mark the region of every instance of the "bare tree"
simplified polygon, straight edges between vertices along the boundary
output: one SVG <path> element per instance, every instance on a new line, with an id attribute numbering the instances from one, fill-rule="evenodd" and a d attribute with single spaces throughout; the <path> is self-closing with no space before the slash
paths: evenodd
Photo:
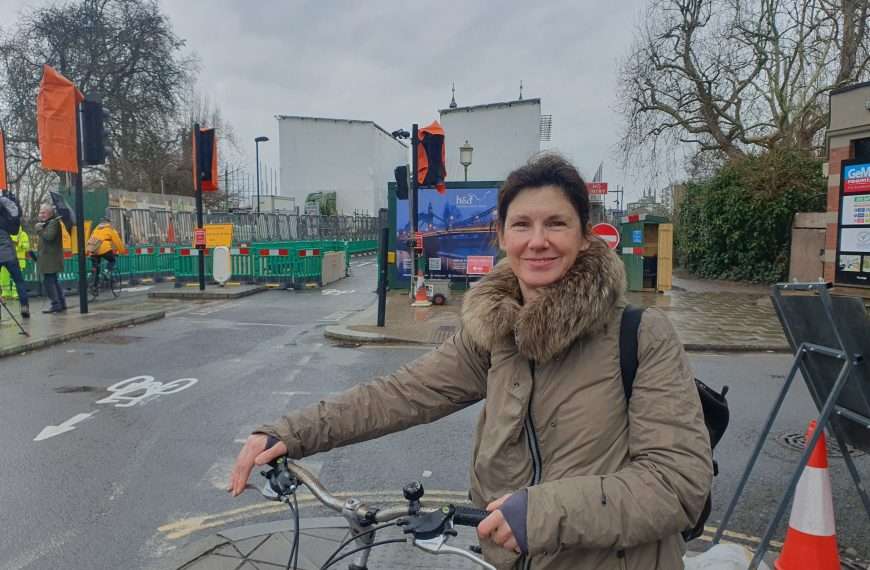
<path id="1" fill-rule="evenodd" d="M 52 5 L 24 12 L 13 28 L 0 32 L 0 83 L 5 87 L 0 93 L 0 116 L 9 133 L 10 177 L 13 183 L 24 176 L 40 160 L 36 140 L 36 99 L 43 63 L 51 65 L 75 83 L 83 93 L 101 99 L 107 112 L 106 128 L 110 152 L 108 166 L 91 173 L 108 185 L 129 190 L 153 190 L 154 166 L 163 163 L 163 154 L 175 138 L 174 125 L 180 110 L 184 92 L 191 82 L 195 67 L 193 59 L 181 53 L 185 43 L 174 34 L 167 18 L 161 13 L 156 0 L 78 0 L 70 3 Z"/>
<path id="2" fill-rule="evenodd" d="M 828 116 L 827 93 L 833 88 L 865 79 L 870 73 L 870 39 L 867 34 L 869 0 L 652 0 L 634 46 L 621 65 L 619 103 L 626 122 L 619 148 L 627 161 L 658 156 L 660 150 L 686 144 L 700 153 L 709 153 L 725 159 L 739 157 L 755 149 L 768 149 L 782 145 L 818 151 Z"/>

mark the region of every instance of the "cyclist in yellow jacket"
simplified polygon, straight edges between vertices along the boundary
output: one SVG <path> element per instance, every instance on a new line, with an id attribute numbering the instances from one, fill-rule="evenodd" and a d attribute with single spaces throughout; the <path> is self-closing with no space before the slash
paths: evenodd
<path id="1" fill-rule="evenodd" d="M 16 256 L 18 260 L 19 266 L 23 272 L 26 266 L 28 253 L 30 252 L 30 240 L 28 234 L 21 228 L 18 233 L 10 236 L 11 240 L 15 244 Z M 11 276 L 5 268 L 0 268 L 0 295 L 6 299 L 18 299 L 18 294 L 17 289 L 11 279 Z"/>
<path id="2" fill-rule="evenodd" d="M 114 268 L 116 259 L 115 254 L 126 254 L 127 250 L 117 231 L 112 226 L 108 217 L 104 217 L 93 231 L 87 243 L 86 248 L 87 254 L 91 257 L 95 291 L 99 291 L 99 277 L 101 261 L 105 259 L 107 265 L 107 269 L 111 272 Z"/>

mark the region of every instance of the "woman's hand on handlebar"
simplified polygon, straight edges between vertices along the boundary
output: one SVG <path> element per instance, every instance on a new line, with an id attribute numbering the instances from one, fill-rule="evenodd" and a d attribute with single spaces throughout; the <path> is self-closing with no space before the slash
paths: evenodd
<path id="1" fill-rule="evenodd" d="M 239 453 L 231 473 L 230 481 L 227 489 L 234 497 L 240 495 L 244 490 L 250 475 L 255 465 L 265 465 L 286 454 L 288 450 L 285 444 L 279 441 L 271 447 L 267 448 L 269 437 L 263 434 L 252 434 L 247 440 Z"/>
<path id="2" fill-rule="evenodd" d="M 477 526 L 477 532 L 480 539 L 487 539 L 506 549 L 517 553 L 521 552 L 517 541 L 510 526 L 499 509 L 502 505 L 512 494 L 507 494 L 487 505 L 486 510 L 491 513 Z"/>

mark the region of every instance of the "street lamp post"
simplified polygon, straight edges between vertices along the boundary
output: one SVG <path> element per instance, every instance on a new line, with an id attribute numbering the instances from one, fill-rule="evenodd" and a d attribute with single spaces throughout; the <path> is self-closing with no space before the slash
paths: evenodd
<path id="1" fill-rule="evenodd" d="M 466 140 L 464 145 L 459 147 L 460 153 L 460 162 L 464 167 L 465 174 L 464 178 L 466 183 L 468 181 L 467 172 L 468 168 L 472 163 L 472 159 L 473 147 L 470 145 L 468 140 Z"/>
<path id="2" fill-rule="evenodd" d="M 269 138 L 265 136 L 259 136 L 254 139 L 255 140 L 256 168 L 256 198 L 257 202 L 256 207 L 256 212 L 259 213 L 260 211 L 260 177 L 259 154 L 259 143 L 269 141 Z"/>

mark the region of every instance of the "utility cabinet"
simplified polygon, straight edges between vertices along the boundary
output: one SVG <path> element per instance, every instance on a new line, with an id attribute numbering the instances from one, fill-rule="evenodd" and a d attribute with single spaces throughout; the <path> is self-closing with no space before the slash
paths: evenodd
<path id="1" fill-rule="evenodd" d="M 643 214 L 624 217 L 620 229 L 623 261 L 625 266 L 627 281 L 628 291 L 669 291 L 672 286 L 673 254 L 673 226 L 666 218 Z"/>

